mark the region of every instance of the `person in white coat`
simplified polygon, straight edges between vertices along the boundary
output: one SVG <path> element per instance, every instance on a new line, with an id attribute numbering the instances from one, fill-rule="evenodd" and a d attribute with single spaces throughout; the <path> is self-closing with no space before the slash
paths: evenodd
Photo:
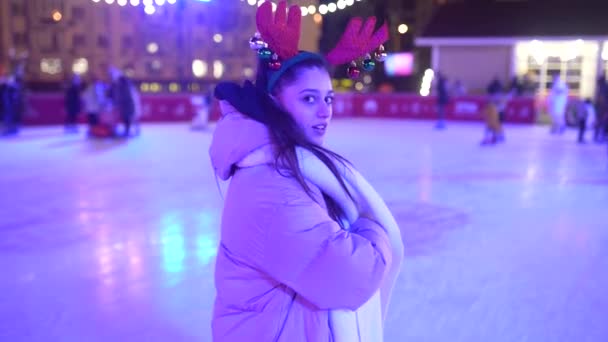
<path id="1" fill-rule="evenodd" d="M 106 96 L 106 85 L 94 75 L 91 79 L 90 83 L 86 86 L 82 96 L 85 112 L 87 116 L 87 120 L 90 129 L 99 124 L 99 118 L 101 114 L 106 108 L 108 104 Z"/>
<path id="2" fill-rule="evenodd" d="M 561 79 L 560 75 L 556 75 L 548 98 L 548 110 L 552 119 L 551 134 L 562 134 L 565 129 L 565 115 L 569 90 L 567 84 Z"/>

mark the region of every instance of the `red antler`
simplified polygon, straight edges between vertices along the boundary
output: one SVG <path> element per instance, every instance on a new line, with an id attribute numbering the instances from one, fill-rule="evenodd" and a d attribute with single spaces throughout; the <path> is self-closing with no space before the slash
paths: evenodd
<path id="1" fill-rule="evenodd" d="M 287 15 L 287 5 L 285 1 L 279 2 L 274 19 L 272 13 L 272 2 L 266 1 L 257 9 L 256 20 L 257 26 L 262 38 L 268 45 L 271 50 L 283 59 L 288 59 L 298 54 L 298 47 L 300 35 L 301 18 L 302 16 L 300 7 L 296 5 L 290 7 Z"/>
<path id="2" fill-rule="evenodd" d="M 382 26 L 374 33 L 374 27 L 376 23 L 376 17 L 370 17 L 363 26 L 363 20 L 360 18 L 353 18 L 349 23 L 339 42 L 333 50 L 327 54 L 327 58 L 328 62 L 334 65 L 338 65 L 347 63 L 365 55 L 365 54 L 370 53 L 388 40 L 388 29 L 386 23 Z"/>

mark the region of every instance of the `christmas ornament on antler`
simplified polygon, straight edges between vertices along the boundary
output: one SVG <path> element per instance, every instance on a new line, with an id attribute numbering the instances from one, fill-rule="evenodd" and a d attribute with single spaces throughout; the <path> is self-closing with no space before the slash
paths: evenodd
<path id="1" fill-rule="evenodd" d="M 383 62 L 386 60 L 387 54 L 383 45 L 380 45 L 374 52 L 374 58 L 379 62 Z"/>
<path id="2" fill-rule="evenodd" d="M 370 54 L 367 54 L 364 59 L 362 65 L 363 63 L 363 69 L 368 72 L 370 72 L 374 70 L 376 62 L 372 59 Z"/>
<path id="3" fill-rule="evenodd" d="M 259 32 L 256 32 L 254 36 L 250 39 L 249 44 L 251 49 L 255 51 L 258 51 L 263 48 L 267 47 L 267 45 L 263 40 L 260 35 Z"/>
<path id="4" fill-rule="evenodd" d="M 274 53 L 271 58 L 271 60 L 269 63 L 269 68 L 276 71 L 277 69 L 278 71 L 281 67 L 281 63 L 279 58 L 277 54 L 275 53 Z"/>
<path id="5" fill-rule="evenodd" d="M 352 61 L 350 65 L 347 69 L 347 74 L 349 78 L 354 79 L 358 79 L 360 75 L 361 72 L 355 61 Z"/>
<path id="6" fill-rule="evenodd" d="M 263 60 L 270 60 L 273 54 L 273 53 L 269 48 L 265 47 L 258 50 L 258 56 Z"/>

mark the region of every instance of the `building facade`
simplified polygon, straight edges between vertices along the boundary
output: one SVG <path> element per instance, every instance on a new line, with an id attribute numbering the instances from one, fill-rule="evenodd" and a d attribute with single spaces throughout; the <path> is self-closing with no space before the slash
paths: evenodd
<path id="1" fill-rule="evenodd" d="M 453 80 L 461 80 L 472 93 L 484 93 L 487 86 L 494 77 L 506 84 L 514 77 L 520 77 L 526 74 L 533 78 L 541 95 L 546 93 L 557 74 L 568 83 L 571 96 L 592 98 L 595 93 L 597 78 L 608 75 L 608 23 L 604 17 L 608 4 L 599 2 L 581 3 L 577 6 L 567 6 L 560 2 L 535 1 L 503 2 L 488 2 L 472 6 L 466 3 L 447 4 L 438 8 L 423 34 L 415 40 L 418 46 L 430 47 L 432 51 L 431 69 L 440 71 Z"/>
<path id="2" fill-rule="evenodd" d="M 222 80 L 240 80 L 253 76 L 256 65 L 256 55 L 249 49 L 248 41 L 255 31 L 255 7 L 242 0 L 213 0 L 209 1 L 185 0 L 172 1 L 146 0 L 1 0 L 0 5 L 0 50 L 4 52 L 0 63 L 7 69 L 13 69 L 23 61 L 26 81 L 34 86 L 53 88 L 74 73 L 104 76 L 109 66 L 115 66 L 136 80 L 145 84 L 143 91 L 161 91 L 169 82 L 173 91 L 183 91 L 194 85 Z M 309 16 L 303 19 L 303 30 L 301 48 L 317 51 L 319 32 L 318 25 Z M 143 5 L 148 2 L 154 5 L 154 13 L 149 13 Z M 306 0 L 311 4 L 317 1 Z"/>

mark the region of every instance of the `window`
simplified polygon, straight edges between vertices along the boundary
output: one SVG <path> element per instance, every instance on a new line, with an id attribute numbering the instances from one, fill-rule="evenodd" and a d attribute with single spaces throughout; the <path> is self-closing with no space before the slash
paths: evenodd
<path id="1" fill-rule="evenodd" d="M 133 12 L 128 8 L 123 8 L 122 10 L 121 8 L 120 14 L 121 18 L 126 21 L 132 20 L 133 14 Z"/>
<path id="2" fill-rule="evenodd" d="M 162 66 L 162 64 L 160 60 L 155 59 L 146 63 L 146 72 L 149 74 L 157 76 L 161 74 Z"/>
<path id="3" fill-rule="evenodd" d="M 58 33 L 47 30 L 42 30 L 32 37 L 36 40 L 33 44 L 39 47 L 41 53 L 57 53 L 59 49 L 59 42 Z"/>
<path id="4" fill-rule="evenodd" d="M 27 43 L 28 38 L 25 32 L 16 32 L 14 33 L 13 34 L 13 41 L 14 45 L 20 46 L 24 46 L 28 44 Z"/>
<path id="5" fill-rule="evenodd" d="M 192 71 L 195 77 L 200 78 L 201 78 L 207 75 L 208 70 L 208 66 L 206 62 L 202 60 L 198 59 L 197 59 L 192 62 Z"/>
<path id="6" fill-rule="evenodd" d="M 88 60 L 85 58 L 78 58 L 73 61 L 72 69 L 73 73 L 78 74 L 86 74 L 89 68 Z"/>
<path id="7" fill-rule="evenodd" d="M 62 72 L 63 71 L 62 66 L 61 60 L 58 58 L 43 58 L 40 63 L 40 70 L 44 73 L 52 75 L 56 75 Z"/>
<path id="8" fill-rule="evenodd" d="M 72 47 L 75 48 L 82 48 L 86 46 L 86 36 L 82 34 L 74 34 L 72 38 Z"/>
<path id="9" fill-rule="evenodd" d="M 128 50 L 132 48 L 133 44 L 133 38 L 130 36 L 123 36 L 121 40 L 121 49 L 124 50 Z"/>
<path id="10" fill-rule="evenodd" d="M 548 92 L 551 88 L 554 81 L 554 76 L 559 75 L 567 83 L 571 96 L 592 96 L 596 74 L 598 43 L 591 41 L 576 40 L 578 41 L 561 41 L 545 42 L 537 41 L 517 43 L 515 48 L 517 57 L 516 64 L 517 74 L 521 75 L 531 72 L 537 75 L 536 84 L 541 94 Z"/>
<path id="11" fill-rule="evenodd" d="M 107 37 L 105 36 L 103 36 L 99 35 L 97 41 L 97 46 L 100 48 L 108 48 L 109 46 L 109 42 Z"/>
<path id="12" fill-rule="evenodd" d="M 196 21 L 198 25 L 204 26 L 208 24 L 206 19 L 204 13 L 198 13 L 196 16 Z"/>
<path id="13" fill-rule="evenodd" d="M 14 16 L 23 16 L 24 14 L 24 8 L 23 3 L 21 3 L 13 1 L 11 4 L 11 14 Z"/>
<path id="14" fill-rule="evenodd" d="M 80 21 L 85 19 L 85 12 L 84 8 L 77 6 L 72 8 L 72 14 L 71 12 L 72 18 L 72 19 Z"/>
<path id="15" fill-rule="evenodd" d="M 219 60 L 215 60 L 213 63 L 213 77 L 216 79 L 221 79 L 225 72 L 226 72 L 224 63 L 223 62 Z"/>

